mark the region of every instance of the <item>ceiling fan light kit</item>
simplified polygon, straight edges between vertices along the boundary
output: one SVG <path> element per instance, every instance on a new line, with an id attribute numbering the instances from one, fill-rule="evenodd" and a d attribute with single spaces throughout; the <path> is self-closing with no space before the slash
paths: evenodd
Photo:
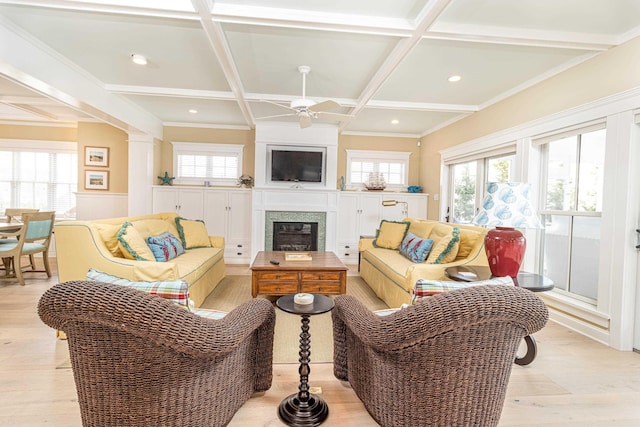
<path id="1" fill-rule="evenodd" d="M 300 128 L 306 128 L 312 126 L 312 119 L 323 119 L 337 121 L 344 121 L 354 116 L 347 114 L 333 113 L 329 110 L 334 110 L 341 107 L 340 104 L 332 100 L 327 100 L 317 103 L 314 100 L 306 98 L 306 76 L 311 70 L 310 66 L 302 65 L 297 68 L 302 76 L 302 98 L 292 100 L 289 106 L 284 105 L 268 100 L 261 100 L 263 101 L 292 111 L 292 113 L 267 116 L 258 118 L 258 120 L 292 116 L 298 116 Z"/>

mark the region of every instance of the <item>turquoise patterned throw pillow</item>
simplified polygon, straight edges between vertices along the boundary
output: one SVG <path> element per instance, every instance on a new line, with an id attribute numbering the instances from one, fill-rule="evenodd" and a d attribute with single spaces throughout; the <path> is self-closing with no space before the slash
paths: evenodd
<path id="1" fill-rule="evenodd" d="M 399 250 L 401 254 L 413 262 L 417 263 L 421 263 L 426 260 L 433 245 L 433 240 L 419 237 L 408 231 L 401 244 Z"/>

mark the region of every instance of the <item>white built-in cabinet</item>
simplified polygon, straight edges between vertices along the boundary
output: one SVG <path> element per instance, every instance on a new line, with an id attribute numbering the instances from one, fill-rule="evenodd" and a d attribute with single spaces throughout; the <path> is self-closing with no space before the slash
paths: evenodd
<path id="1" fill-rule="evenodd" d="M 428 194 L 422 193 L 403 193 L 362 191 L 348 192 L 340 192 L 339 203 L 337 232 L 338 234 L 336 240 L 337 244 L 336 253 L 345 263 L 352 264 L 358 263 L 358 243 L 361 236 L 374 236 L 382 219 L 397 221 L 404 219 L 402 203 L 395 206 L 383 206 L 383 200 L 395 200 L 407 203 L 407 217 L 426 218 L 427 212 Z"/>
<path id="2" fill-rule="evenodd" d="M 250 248 L 251 236 L 251 190 L 208 187 L 153 186 L 153 212 L 176 212 L 182 217 L 190 219 L 200 219 L 204 221 L 209 235 L 221 236 L 225 237 L 225 261 L 229 263 L 249 263 L 251 254 Z"/>

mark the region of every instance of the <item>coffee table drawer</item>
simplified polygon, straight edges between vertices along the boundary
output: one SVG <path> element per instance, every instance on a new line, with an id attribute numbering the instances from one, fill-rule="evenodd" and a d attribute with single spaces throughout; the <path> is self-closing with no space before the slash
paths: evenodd
<path id="1" fill-rule="evenodd" d="M 281 280 L 285 281 L 287 280 L 298 281 L 298 272 L 273 272 L 269 271 L 267 272 L 257 272 L 257 276 L 260 281 L 273 280 Z"/>
<path id="2" fill-rule="evenodd" d="M 337 281 L 341 280 L 342 274 L 341 272 L 302 272 L 302 281 L 309 281 L 330 280 Z"/>
<path id="3" fill-rule="evenodd" d="M 301 286 L 301 292 L 306 293 L 332 294 L 341 294 L 341 282 L 304 282 Z"/>
<path id="4" fill-rule="evenodd" d="M 278 294 L 293 294 L 298 292 L 298 286 L 297 282 L 289 283 L 267 283 L 263 282 L 259 284 L 259 294 L 275 295 Z"/>

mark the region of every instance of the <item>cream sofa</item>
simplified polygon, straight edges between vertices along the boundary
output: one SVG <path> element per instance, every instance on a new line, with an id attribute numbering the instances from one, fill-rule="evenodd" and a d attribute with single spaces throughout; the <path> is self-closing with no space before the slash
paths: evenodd
<path id="1" fill-rule="evenodd" d="M 484 228 L 467 225 L 445 223 L 429 220 L 413 218 L 407 218 L 403 221 L 411 222 L 408 231 L 420 237 L 434 239 L 434 249 L 438 244 L 438 240 L 455 227 L 459 228 L 459 243 L 456 249 L 455 259 L 442 264 L 418 263 L 413 262 L 404 256 L 397 250 L 374 247 L 372 238 L 360 239 L 360 246 L 361 258 L 360 265 L 360 275 L 376 294 L 381 299 L 391 307 L 397 307 L 411 302 L 411 293 L 418 279 L 446 280 L 445 267 L 467 264 L 472 265 L 488 265 L 484 247 L 484 238 L 488 230 Z"/>
<path id="2" fill-rule="evenodd" d="M 224 237 L 209 236 L 209 240 L 213 247 L 189 249 L 183 254 L 166 262 L 144 261 L 128 259 L 119 254 L 113 228 L 129 221 L 142 237 L 156 236 L 167 230 L 178 237 L 175 221 L 176 213 L 160 213 L 150 215 L 104 219 L 89 221 L 65 221 L 56 224 L 54 227 L 59 281 L 84 280 L 90 268 L 115 276 L 135 281 L 184 280 L 189 284 L 189 294 L 196 307 L 200 306 L 209 294 L 225 276 L 224 251 Z"/>

